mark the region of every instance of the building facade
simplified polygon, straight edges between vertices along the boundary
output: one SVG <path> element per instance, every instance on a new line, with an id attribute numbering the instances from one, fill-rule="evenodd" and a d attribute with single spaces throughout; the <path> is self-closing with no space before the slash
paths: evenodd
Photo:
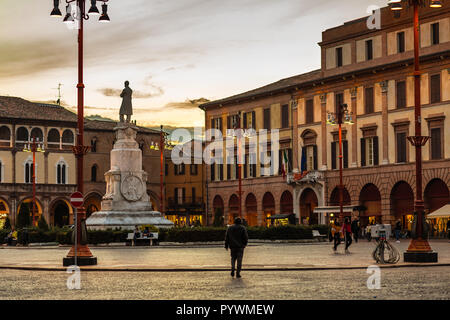
<path id="1" fill-rule="evenodd" d="M 43 215 L 49 225 L 63 226 L 73 222 L 73 212 L 70 202 L 70 196 L 76 189 L 76 160 L 72 150 L 75 143 L 77 116 L 61 106 L 35 103 L 17 97 L 0 97 L 0 225 L 4 223 L 5 219 L 9 216 L 12 226 L 16 224 L 18 214 L 24 204 L 31 204 L 32 198 L 33 154 L 26 151 L 30 140 L 35 137 L 43 146 L 43 152 L 36 152 L 35 170 L 37 218 Z M 115 137 L 114 128 L 117 123 L 106 121 L 85 120 L 85 145 L 91 143 L 91 152 L 86 155 L 84 163 L 85 197 L 85 204 L 89 214 L 100 209 L 100 203 L 106 188 L 104 173 L 109 170 L 109 156 Z M 159 139 L 159 132 L 141 127 L 137 137 L 143 151 L 143 165 L 148 174 L 147 189 L 155 208 L 159 209 L 158 186 L 159 176 L 155 176 L 155 162 L 158 169 L 158 155 L 149 148 L 152 141 Z"/>
<path id="2" fill-rule="evenodd" d="M 277 193 L 276 200 L 280 192 L 292 192 L 291 209 L 300 223 L 326 223 L 332 212 L 317 210 L 324 207 L 337 206 L 339 202 L 339 150 L 337 126 L 327 125 L 327 116 L 341 104 L 346 104 L 353 115 L 354 125 L 343 124 L 343 157 L 344 205 L 359 208 L 353 215 L 359 216 L 363 225 L 373 222 L 393 223 L 400 218 L 405 229 L 410 227 L 414 206 L 415 182 L 415 151 L 406 138 L 414 134 L 414 99 L 412 11 L 405 10 L 397 19 L 388 8 L 381 8 L 382 29 L 368 30 L 365 17 L 323 32 L 321 45 L 322 59 L 321 69 L 305 74 L 289 78 L 249 92 L 203 105 L 206 115 L 206 128 L 216 125 L 222 126 L 233 113 L 256 111 L 256 129 L 263 127 L 265 110 L 278 116 L 277 106 L 289 105 L 289 129 L 280 131 L 280 148 L 284 146 L 283 139 L 290 142 L 285 146 L 292 149 L 292 171 L 288 176 L 287 183 L 280 176 L 268 177 L 257 177 L 245 180 L 244 202 L 248 193 L 258 194 L 253 207 L 258 217 L 257 224 L 263 222 L 266 212 L 263 197 L 266 192 Z M 423 186 L 426 211 L 430 212 L 449 202 L 450 170 L 450 141 L 444 136 L 450 125 L 450 8 L 445 5 L 440 10 L 421 8 L 420 50 L 421 74 L 422 134 L 431 138 L 423 150 Z M 236 182 L 225 178 L 211 182 L 212 188 L 211 208 L 222 206 L 227 217 L 232 215 L 231 197 L 236 191 Z M 271 119 L 271 128 L 283 128 L 278 119 Z M 275 202 L 275 212 L 281 212 L 281 202 Z M 250 214 L 245 202 L 243 214 Z M 214 118 L 223 118 L 215 122 Z M 270 182 L 264 187 L 264 181 Z"/>

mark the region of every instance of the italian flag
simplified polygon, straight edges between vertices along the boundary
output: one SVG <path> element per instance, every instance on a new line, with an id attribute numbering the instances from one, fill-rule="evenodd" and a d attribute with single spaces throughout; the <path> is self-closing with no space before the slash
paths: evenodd
<path id="1" fill-rule="evenodd" d="M 288 170 L 288 161 L 287 150 L 283 150 L 282 153 L 282 163 L 281 172 L 284 179 Z"/>

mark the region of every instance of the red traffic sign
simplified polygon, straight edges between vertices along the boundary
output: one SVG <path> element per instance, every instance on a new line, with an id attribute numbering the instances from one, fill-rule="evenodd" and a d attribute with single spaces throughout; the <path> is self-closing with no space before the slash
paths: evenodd
<path id="1" fill-rule="evenodd" d="M 73 206 L 77 208 L 82 206 L 84 202 L 84 200 L 83 196 L 81 192 L 76 192 L 72 194 L 70 198 L 70 202 L 72 205 Z"/>

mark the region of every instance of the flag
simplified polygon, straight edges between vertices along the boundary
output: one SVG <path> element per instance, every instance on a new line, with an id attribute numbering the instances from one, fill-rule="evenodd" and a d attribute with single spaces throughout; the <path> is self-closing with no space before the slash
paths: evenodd
<path id="1" fill-rule="evenodd" d="M 285 178 L 288 170 L 289 161 L 286 152 L 286 150 L 283 150 L 282 153 L 282 165 L 281 169 L 283 178 Z"/>

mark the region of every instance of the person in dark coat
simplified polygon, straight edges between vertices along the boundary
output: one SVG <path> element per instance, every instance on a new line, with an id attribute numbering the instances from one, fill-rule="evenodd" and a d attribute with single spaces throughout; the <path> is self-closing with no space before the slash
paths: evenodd
<path id="1" fill-rule="evenodd" d="M 225 239 L 225 248 L 227 251 L 230 247 L 231 255 L 231 276 L 234 277 L 236 270 L 236 277 L 239 278 L 241 277 L 240 272 L 241 272 L 242 262 L 244 250 L 248 243 L 248 234 L 246 228 L 242 225 L 242 221 L 240 218 L 236 218 L 233 225 L 227 228 Z M 237 269 L 235 265 L 237 261 Z"/>
<path id="2" fill-rule="evenodd" d="M 355 242 L 356 243 L 358 242 L 358 238 L 360 230 L 359 220 L 358 219 L 354 219 L 351 224 L 351 228 Z"/>
<path id="3" fill-rule="evenodd" d="M 342 232 L 344 236 L 345 242 L 345 253 L 350 253 L 348 249 L 352 242 L 352 236 L 351 225 L 350 221 L 348 217 L 346 217 L 344 221 L 344 223 L 342 227 Z"/>

